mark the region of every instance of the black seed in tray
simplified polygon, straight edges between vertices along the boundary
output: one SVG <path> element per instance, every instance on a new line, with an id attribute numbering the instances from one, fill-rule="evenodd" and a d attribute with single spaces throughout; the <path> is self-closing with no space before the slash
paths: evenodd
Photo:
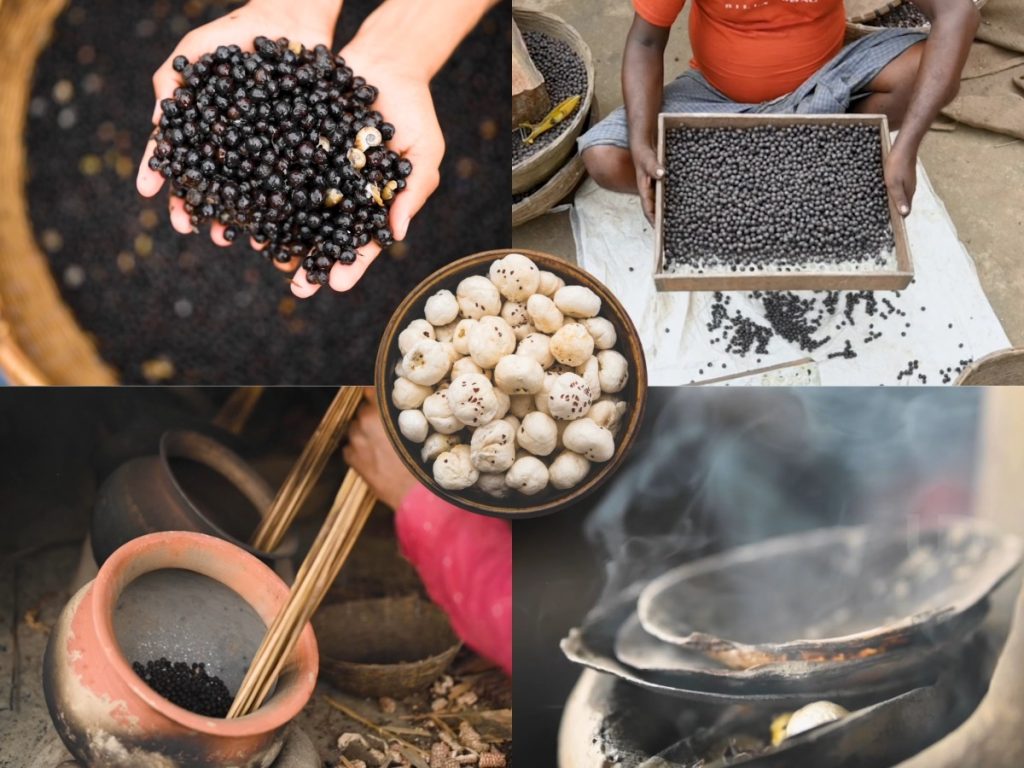
<path id="1" fill-rule="evenodd" d="M 532 61 L 543 76 L 552 108 L 571 96 L 581 96 L 581 106 L 588 84 L 586 68 L 582 59 L 567 42 L 538 31 L 523 31 L 523 38 Z M 519 131 L 512 131 L 512 166 L 522 162 L 561 135 L 572 121 L 571 117 L 536 138 L 532 144 L 524 144 Z"/>
<path id="2" fill-rule="evenodd" d="M 200 715 L 219 718 L 226 717 L 233 700 L 228 688 L 220 678 L 208 674 L 203 663 L 172 662 L 165 658 L 150 660 L 144 665 L 139 662 L 133 662 L 133 670 L 150 687 L 159 694 L 178 706 Z"/>
<path id="3" fill-rule="evenodd" d="M 891 28 L 918 28 L 931 26 L 929 20 L 920 9 L 908 0 L 904 2 L 875 19 L 865 22 L 869 26 L 875 26 Z"/>
<path id="4" fill-rule="evenodd" d="M 310 254 L 319 256 L 306 276 L 311 283 L 326 284 L 332 266 L 346 248 L 359 248 L 374 239 L 385 248 L 394 242 L 386 214 L 413 165 L 385 146 L 385 136 L 394 136 L 394 129 L 373 106 L 378 91 L 323 45 L 310 49 L 283 39 L 254 38 L 252 53 L 233 45 L 221 46 L 191 62 L 173 61 L 184 83 L 160 103 L 162 112 L 155 137 L 158 146 L 148 165 L 170 180 L 172 193 L 184 199 L 193 227 L 214 220 L 231 226 L 230 241 L 242 230 L 268 244 L 265 255 L 280 262 Z M 376 228 L 366 229 L 357 223 L 373 218 Z M 338 203 L 352 201 L 346 210 Z"/>
<path id="5" fill-rule="evenodd" d="M 663 220 L 666 271 L 713 270 L 719 272 L 783 271 L 815 265 L 887 264 L 894 242 L 884 181 L 879 130 L 877 126 L 826 123 L 783 126 L 763 125 L 742 128 L 678 127 L 667 129 L 665 140 L 666 172 Z"/>

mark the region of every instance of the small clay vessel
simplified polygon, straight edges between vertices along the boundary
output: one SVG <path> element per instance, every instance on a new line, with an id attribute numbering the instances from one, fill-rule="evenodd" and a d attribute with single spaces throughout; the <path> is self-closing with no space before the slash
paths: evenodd
<path id="1" fill-rule="evenodd" d="M 213 438 L 191 431 L 168 431 L 161 436 L 158 455 L 131 459 L 114 471 L 100 487 L 92 521 L 91 536 L 95 561 L 101 565 L 116 549 L 136 537 L 160 531 L 192 531 L 221 537 L 268 562 L 294 555 L 294 541 L 285 541 L 273 554 L 254 550 L 246 542 L 271 504 L 274 494 L 261 476 L 238 455 Z"/>
<path id="2" fill-rule="evenodd" d="M 164 532 L 135 538 L 107 558 L 95 579 L 80 590 L 65 607 L 51 633 L 43 664 L 44 694 L 53 722 L 65 745 L 82 765 L 110 768 L 212 768 L 216 767 L 267 768 L 280 754 L 289 722 L 303 709 L 314 689 L 318 671 L 318 650 L 312 627 L 307 625 L 272 694 L 260 708 L 248 716 L 230 720 L 199 715 L 173 704 L 150 688 L 133 670 L 131 664 L 161 658 L 189 663 L 205 663 L 207 672 L 222 679 L 234 696 L 270 622 L 287 600 L 288 588 L 266 565 L 240 548 L 213 536 L 186 532 Z"/>

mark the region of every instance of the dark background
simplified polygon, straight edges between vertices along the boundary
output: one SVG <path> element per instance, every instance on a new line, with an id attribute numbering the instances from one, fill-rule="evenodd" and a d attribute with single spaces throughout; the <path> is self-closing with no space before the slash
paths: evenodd
<path id="1" fill-rule="evenodd" d="M 148 135 L 153 104 L 151 76 L 185 33 L 239 4 L 222 0 L 73 0 L 58 20 L 51 44 L 38 61 L 28 124 L 29 206 L 37 240 L 49 255 L 57 284 L 80 324 L 95 337 L 102 357 L 128 382 L 145 382 L 143 362 L 164 359 L 174 366 L 168 383 L 279 384 L 369 384 L 378 340 L 393 309 L 415 285 L 440 266 L 464 255 L 505 245 L 511 236 L 507 196 L 511 150 L 505 132 L 508 114 L 510 9 L 507 1 L 493 9 L 463 43 L 431 86 L 447 147 L 439 189 L 412 223 L 406 242 L 382 254 L 356 288 L 344 295 L 324 290 L 305 302 L 291 298 L 287 277 L 241 242 L 222 250 L 203 236 L 180 236 L 169 227 L 165 192 L 147 202 L 135 191 L 135 172 Z M 371 0 L 347 0 L 333 44 L 340 49 L 376 5 Z M 52 91 L 62 79 L 74 85 L 74 99 L 59 104 Z M 82 172 L 97 157 L 103 164 L 99 173 Z M 180 318 L 174 311 L 184 300 L 192 313 Z M 133 262 L 129 272 L 118 265 Z"/>

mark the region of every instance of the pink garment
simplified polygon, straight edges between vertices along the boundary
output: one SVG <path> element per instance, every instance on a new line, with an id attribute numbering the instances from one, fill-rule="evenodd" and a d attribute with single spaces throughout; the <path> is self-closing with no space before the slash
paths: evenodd
<path id="1" fill-rule="evenodd" d="M 425 487 L 417 484 L 405 497 L 396 512 L 397 535 L 402 552 L 417 570 L 430 596 L 448 615 L 454 630 L 468 647 L 501 666 L 510 676 L 512 671 L 512 532 L 507 521 L 475 514 L 456 507 L 430 493 Z"/>

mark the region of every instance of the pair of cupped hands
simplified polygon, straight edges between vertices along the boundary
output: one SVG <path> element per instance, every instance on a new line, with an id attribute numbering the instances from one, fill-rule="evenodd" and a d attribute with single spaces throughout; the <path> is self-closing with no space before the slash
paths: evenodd
<path id="1" fill-rule="evenodd" d="M 395 240 L 404 240 L 411 220 L 439 185 L 439 169 L 444 152 L 444 141 L 429 89 L 430 74 L 388 55 L 396 41 L 374 39 L 375 34 L 359 32 L 341 52 L 348 66 L 380 90 L 374 106 L 397 130 L 389 148 L 410 160 L 414 168 L 402 193 L 396 196 L 389 217 Z M 182 80 L 171 64 L 178 55 L 192 61 L 222 45 L 235 44 L 251 52 L 256 36 L 285 37 L 311 48 L 319 44 L 331 46 L 336 13 L 312 13 L 305 3 L 297 2 L 289 5 L 253 1 L 185 35 L 152 78 L 156 101 L 152 118 L 155 126 L 161 119 L 160 100 L 171 98 Z M 334 264 L 328 282 L 334 291 L 346 291 L 355 286 L 382 248 L 373 241 L 358 250 L 356 262 L 350 265 Z M 143 156 L 136 182 L 139 193 L 146 197 L 156 196 L 165 181 L 159 172 L 150 169 L 148 163 L 156 143 L 150 139 Z M 313 295 L 321 287 L 306 280 L 306 274 L 295 258 L 291 263 L 275 264 L 283 270 L 295 271 L 291 285 L 292 292 L 302 299 Z M 175 230 L 185 235 L 193 231 L 183 198 L 170 195 L 170 221 Z M 230 245 L 224 236 L 225 226 L 215 221 L 211 226 L 210 237 L 219 246 Z M 266 247 L 250 239 L 250 245 L 257 250 Z"/>

